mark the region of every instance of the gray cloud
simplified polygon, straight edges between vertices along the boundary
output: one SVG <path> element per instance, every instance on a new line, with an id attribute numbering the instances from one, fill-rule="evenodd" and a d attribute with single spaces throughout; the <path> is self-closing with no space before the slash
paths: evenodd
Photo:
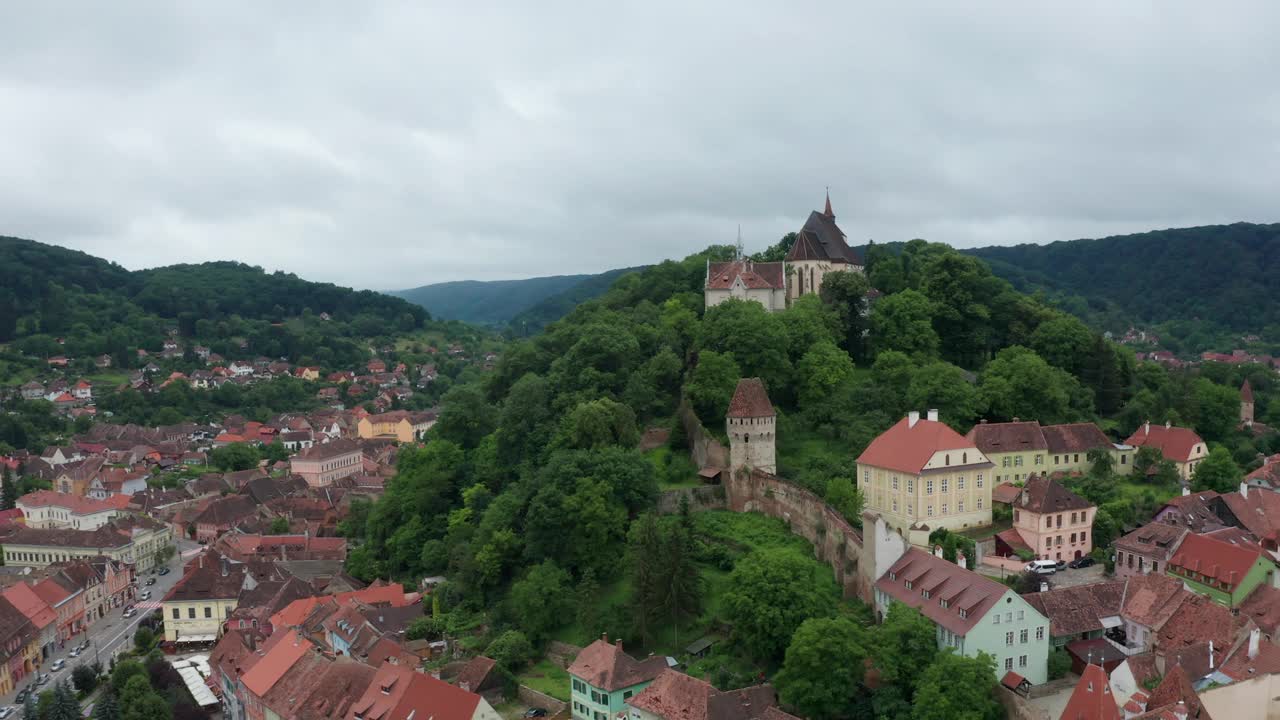
<path id="1" fill-rule="evenodd" d="M 881 4 L 823 3 L 371 3 L 152 3 L 127 1 L 76 6 L 33 2 L 8 8 L 0 35 L 0 232 L 75 247 L 135 267 L 232 258 L 358 287 L 394 288 L 440 281 L 595 271 L 684 255 L 714 242 L 732 242 L 739 223 L 749 248 L 761 248 L 800 224 L 828 184 L 842 225 L 854 241 L 928 238 L 961 246 L 1039 242 L 1214 222 L 1271 221 L 1280 167 L 1280 48 L 1269 35 L 1280 19 L 1280 5 L 1255 3 L 1224 8 L 1186 1 L 1147 7 L 1100 2 L 1061 5 L 998 2 Z"/>

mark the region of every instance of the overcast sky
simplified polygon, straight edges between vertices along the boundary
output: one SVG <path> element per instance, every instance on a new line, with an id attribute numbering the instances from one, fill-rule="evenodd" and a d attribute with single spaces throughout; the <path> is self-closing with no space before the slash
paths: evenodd
<path id="1" fill-rule="evenodd" d="M 1058 240 L 1218 222 L 1280 220 L 1280 42 L 1280 3 L 1128 2 L 745 3 L 714 0 L 621 2 L 136 2 L 9 3 L 0 22 L 0 232 L 81 249 L 133 268 L 231 258 L 356 287 L 401 288 L 455 279 L 494 279 L 596 271 L 683 256 L 714 243 L 733 243 L 739 223 L 747 249 L 760 249 L 801 224 L 829 184 L 838 221 L 854 243 L 925 238 L 962 247 Z"/>

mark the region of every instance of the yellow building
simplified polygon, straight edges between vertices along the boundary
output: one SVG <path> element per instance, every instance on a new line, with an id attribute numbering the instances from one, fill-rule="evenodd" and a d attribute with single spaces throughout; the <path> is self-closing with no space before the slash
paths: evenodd
<path id="1" fill-rule="evenodd" d="M 1114 471 L 1125 475 L 1132 469 L 1132 447 L 1114 444 L 1094 423 L 1080 423 L 1040 426 L 1038 422 L 1015 421 L 1006 423 L 980 423 L 972 428 L 967 436 L 995 465 L 993 472 L 998 483 L 1024 483 L 1030 476 L 1058 472 L 1088 472 L 1092 465 L 1088 457 L 1090 451 L 1096 449 L 1106 450 L 1112 457 Z"/>
<path id="2" fill-rule="evenodd" d="M 15 525 L 4 528 L 0 533 L 0 546 L 3 550 L 4 565 L 11 567 L 44 567 L 52 563 L 102 555 L 117 561 L 132 562 L 133 543 L 111 523 L 92 531 L 68 529 L 41 529 Z"/>
<path id="3" fill-rule="evenodd" d="M 875 439 L 857 459 L 858 482 L 868 510 L 879 513 L 890 527 L 901 530 L 913 544 L 927 545 L 928 530 L 943 528 L 955 530 L 991 525 L 992 463 L 973 443 L 938 420 L 937 410 L 930 410 L 924 419 L 914 411 Z"/>
<path id="4" fill-rule="evenodd" d="M 228 560 L 215 551 L 207 551 L 189 564 L 186 573 L 164 598 L 161 605 L 164 621 L 164 638 L 168 642 L 212 643 L 221 635 L 224 624 L 236 607 L 247 576 L 245 565 Z"/>
<path id="5" fill-rule="evenodd" d="M 400 442 L 411 442 L 422 439 L 427 431 L 436 423 L 436 413 L 427 411 L 413 412 L 401 410 L 363 417 L 357 425 L 358 437 L 364 439 L 394 439 Z"/>

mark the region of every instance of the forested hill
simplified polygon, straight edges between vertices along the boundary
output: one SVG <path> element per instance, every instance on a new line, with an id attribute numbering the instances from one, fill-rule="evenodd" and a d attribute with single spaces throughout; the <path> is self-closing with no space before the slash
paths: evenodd
<path id="1" fill-rule="evenodd" d="M 498 281 L 458 281 L 433 284 L 405 290 L 394 290 L 387 293 L 424 307 L 435 317 L 458 320 L 476 324 L 503 325 L 514 316 L 547 298 L 561 293 L 594 276 L 581 274 Z"/>
<path id="2" fill-rule="evenodd" d="M 127 368 L 126 357 L 135 349 L 158 350 L 170 328 L 231 358 L 243 346 L 268 357 L 310 358 L 321 364 L 368 355 L 356 339 L 391 335 L 424 327 L 431 317 L 422 307 L 384 294 L 307 281 L 285 272 L 268 273 L 257 267 L 234 262 L 216 262 L 133 271 L 82 252 L 13 237 L 0 237 L 0 342 L 12 342 L 17 350 L 39 358 L 59 353 L 79 357 L 111 354 Z"/>
<path id="3" fill-rule="evenodd" d="M 962 251 L 987 261 L 994 272 L 1025 292 L 1043 290 L 1058 305 L 1106 329 L 1121 330 L 1129 323 L 1197 323 L 1237 333 L 1259 333 L 1269 326 L 1280 326 L 1280 305 L 1270 301 L 1280 288 L 1275 257 L 1280 257 L 1280 224 L 1236 224 L 1160 230 L 1138 234 L 1008 247 L 987 247 Z"/>

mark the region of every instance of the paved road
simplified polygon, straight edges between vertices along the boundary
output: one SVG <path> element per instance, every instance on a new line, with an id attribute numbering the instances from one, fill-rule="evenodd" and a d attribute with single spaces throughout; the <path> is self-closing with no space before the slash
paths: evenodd
<path id="1" fill-rule="evenodd" d="M 159 602 L 180 577 L 183 559 L 175 558 L 169 562 L 171 572 L 163 576 L 155 576 L 149 573 L 138 577 L 138 594 L 149 589 L 152 593 L 151 601 L 137 601 L 138 614 L 128 619 L 122 618 L 123 608 L 115 609 L 92 625 L 86 634 L 91 645 L 77 658 L 71 658 L 68 653 L 87 638 L 85 634 L 74 636 L 64 647 L 57 650 L 44 663 L 38 672 L 50 674 L 51 683 L 41 689 L 48 689 L 54 682 L 64 679 L 70 680 L 72 670 L 78 663 L 100 661 L 105 669 L 110 666 L 110 657 L 132 647 L 133 636 L 139 624 L 146 618 L 159 610 Z M 13 693 L 0 697 L 0 706 L 15 705 L 18 691 L 31 684 L 35 677 L 35 672 L 24 679 Z M 189 541 L 178 540 L 179 551 L 185 558 L 198 551 L 199 546 Z M 65 659 L 67 664 L 64 669 L 56 673 L 50 672 L 50 667 L 55 659 Z M 148 587 L 144 584 L 151 576 L 156 578 L 156 584 Z"/>

